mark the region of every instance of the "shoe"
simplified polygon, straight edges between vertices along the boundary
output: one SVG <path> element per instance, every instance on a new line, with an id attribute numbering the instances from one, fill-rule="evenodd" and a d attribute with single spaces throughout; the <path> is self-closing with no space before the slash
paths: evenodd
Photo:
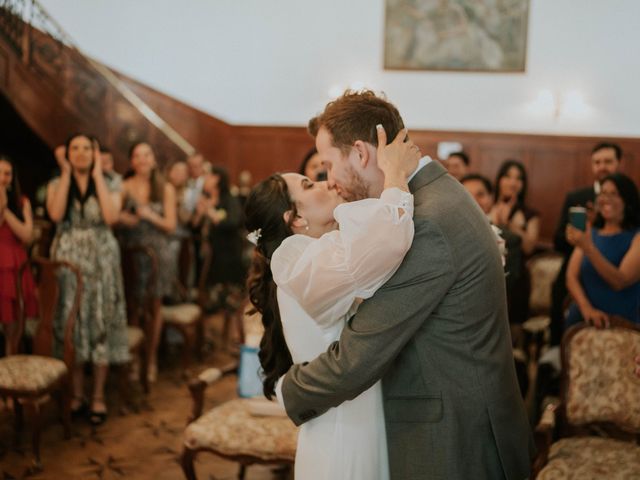
<path id="1" fill-rule="evenodd" d="M 105 423 L 107 416 L 107 412 L 97 412 L 92 410 L 89 414 L 89 422 L 94 426 L 99 426 Z"/>
<path id="2" fill-rule="evenodd" d="M 89 411 L 89 405 L 86 399 L 83 398 L 80 403 L 76 408 L 72 408 L 71 411 L 71 415 L 72 419 L 85 418 Z"/>

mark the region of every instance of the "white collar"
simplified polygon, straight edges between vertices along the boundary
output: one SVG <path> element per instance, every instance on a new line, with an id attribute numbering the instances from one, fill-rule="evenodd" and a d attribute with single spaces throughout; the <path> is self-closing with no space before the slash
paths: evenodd
<path id="1" fill-rule="evenodd" d="M 418 172 L 428 164 L 432 162 L 432 159 L 427 155 L 426 155 L 419 160 L 417 168 L 414 170 L 412 174 L 408 177 L 407 181 L 409 182 L 416 176 Z"/>

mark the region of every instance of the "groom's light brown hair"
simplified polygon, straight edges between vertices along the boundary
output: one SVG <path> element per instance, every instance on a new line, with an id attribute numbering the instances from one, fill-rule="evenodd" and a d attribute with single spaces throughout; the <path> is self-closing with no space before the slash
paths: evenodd
<path id="1" fill-rule="evenodd" d="M 392 141 L 403 127 L 405 126 L 397 108 L 381 96 L 377 96 L 372 90 L 357 91 L 347 90 L 344 94 L 328 104 L 323 112 L 309 121 L 308 131 L 315 138 L 320 128 L 324 126 L 332 136 L 333 145 L 341 150 L 342 154 L 348 154 L 355 141 L 360 140 L 377 146 L 377 136 L 376 125 L 381 123 L 386 131 L 388 142 Z"/>

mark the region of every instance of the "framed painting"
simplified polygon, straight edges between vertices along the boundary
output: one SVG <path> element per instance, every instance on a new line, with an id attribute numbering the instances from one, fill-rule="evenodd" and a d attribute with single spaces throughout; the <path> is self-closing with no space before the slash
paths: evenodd
<path id="1" fill-rule="evenodd" d="M 529 0 L 386 0 L 384 64 L 385 69 L 502 72 L 525 72 Z"/>

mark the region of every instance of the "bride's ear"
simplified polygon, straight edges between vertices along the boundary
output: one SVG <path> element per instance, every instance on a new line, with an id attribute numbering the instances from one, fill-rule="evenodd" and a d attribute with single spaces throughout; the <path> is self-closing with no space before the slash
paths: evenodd
<path id="1" fill-rule="evenodd" d="M 297 215 L 293 217 L 294 214 L 292 210 L 288 210 L 283 213 L 283 218 L 286 224 L 291 226 L 292 230 L 301 230 L 308 226 L 308 222 L 301 217 Z"/>

